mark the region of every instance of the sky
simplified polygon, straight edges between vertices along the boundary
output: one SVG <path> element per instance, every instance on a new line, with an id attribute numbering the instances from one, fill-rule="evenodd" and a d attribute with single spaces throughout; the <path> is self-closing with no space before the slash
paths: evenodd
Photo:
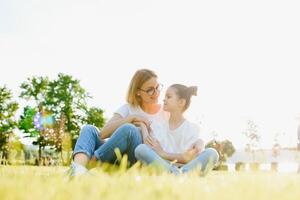
<path id="1" fill-rule="evenodd" d="M 105 110 L 105 117 L 110 118 L 115 110 L 124 103 L 129 81 L 136 70 L 142 68 L 152 69 L 158 74 L 160 82 L 164 85 L 161 100 L 168 85 L 175 83 L 198 86 L 198 96 L 193 97 L 191 106 L 186 113 L 186 117 L 201 126 L 203 137 L 208 141 L 213 134 L 217 134 L 219 139 L 231 139 L 237 148 L 243 148 L 247 141 L 243 135 L 247 120 L 252 120 L 257 124 L 261 140 L 261 147 L 270 148 L 274 141 L 274 136 L 278 133 L 281 146 L 295 146 L 297 142 L 297 129 L 300 113 L 300 80 L 299 76 L 300 62 L 300 3 L 296 0 L 254 0 L 250 1 L 232 0 L 225 1 L 219 0 L 208 1 L 190 0 L 181 1 L 175 0 L 154 0 L 150 1 L 140 0 L 91 0 L 87 1 L 77 0 L 0 0 L 0 86 L 5 85 L 13 91 L 15 98 L 23 105 L 27 104 L 18 99 L 20 85 L 27 77 L 38 76 L 48 76 L 54 79 L 59 72 L 69 74 L 80 80 L 82 85 L 93 97 L 89 102 L 89 106 L 98 106 Z"/>

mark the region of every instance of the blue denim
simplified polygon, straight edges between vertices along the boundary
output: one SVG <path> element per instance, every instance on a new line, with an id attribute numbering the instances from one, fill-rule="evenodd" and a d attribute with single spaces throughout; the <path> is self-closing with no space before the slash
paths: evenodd
<path id="1" fill-rule="evenodd" d="M 128 157 L 128 161 L 133 165 L 136 161 L 134 154 L 134 150 L 138 145 L 142 143 L 142 138 L 140 133 L 140 129 L 131 124 L 126 123 L 128 124 L 124 124 L 117 129 L 115 131 L 110 138 L 106 141 L 100 140 L 100 133 L 96 127 L 91 125 L 87 125 L 82 128 L 74 149 L 73 156 L 78 153 L 85 153 L 90 159 L 93 155 L 102 162 L 116 163 L 115 162 L 117 159 L 115 152 L 115 149 L 118 148 L 122 155 L 127 153 Z"/>
<path id="2" fill-rule="evenodd" d="M 141 144 L 135 148 L 135 155 L 137 159 L 141 161 L 143 163 L 150 165 L 157 165 L 162 168 L 169 172 L 176 174 L 177 174 L 181 171 L 183 173 L 187 173 L 191 171 L 199 169 L 202 175 L 208 174 L 207 173 L 211 170 L 212 170 L 216 163 L 218 162 L 219 156 L 216 150 L 212 148 L 208 148 L 206 149 L 194 159 L 181 167 L 180 169 L 175 166 L 168 161 L 160 157 L 152 148 L 145 144 Z"/>
<path id="3" fill-rule="evenodd" d="M 135 150 L 135 157 L 143 163 L 145 164 L 152 165 L 156 166 L 174 174 L 179 174 L 179 170 L 176 166 L 172 164 L 168 161 L 160 157 L 152 148 L 145 144 L 141 144 L 137 146 Z"/>
<path id="4" fill-rule="evenodd" d="M 181 167 L 182 174 L 183 173 L 187 173 L 191 171 L 200 169 L 202 175 L 206 175 L 209 171 L 211 171 L 217 163 L 219 159 L 219 155 L 217 151 L 213 148 L 208 148 L 203 151 L 194 159 Z"/>

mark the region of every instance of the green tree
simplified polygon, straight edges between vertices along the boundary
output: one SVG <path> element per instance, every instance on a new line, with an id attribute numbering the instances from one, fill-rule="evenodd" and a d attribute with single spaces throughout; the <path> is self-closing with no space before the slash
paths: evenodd
<path id="1" fill-rule="evenodd" d="M 34 116 L 36 115 L 37 111 L 37 109 L 30 106 L 26 106 L 23 110 L 23 112 L 20 117 L 18 124 L 19 129 L 23 131 L 24 133 L 28 133 L 30 137 L 37 137 L 39 136 L 39 132 L 34 126 Z"/>
<path id="2" fill-rule="evenodd" d="M 54 114 L 56 119 L 60 118 L 61 114 L 64 114 L 65 118 L 65 130 L 70 133 L 73 139 L 75 139 L 79 136 L 80 127 L 85 121 L 84 113 L 85 113 L 87 109 L 87 105 L 86 101 L 90 97 L 83 87 L 81 87 L 79 80 L 73 78 L 72 76 L 59 73 L 57 79 L 49 83 L 49 89 L 46 96 L 45 102 L 45 106 Z"/>
<path id="3" fill-rule="evenodd" d="M 50 80 L 46 77 L 36 77 L 28 78 L 26 82 L 22 83 L 21 87 L 22 91 L 20 97 L 34 101 L 39 110 L 43 110 L 50 114 L 54 118 L 54 122 L 53 126 L 47 127 L 41 131 L 39 131 L 40 139 L 48 139 L 44 145 L 53 145 L 58 152 L 65 148 L 65 149 L 69 149 L 69 143 L 64 141 L 67 138 L 72 140 L 74 145 L 79 134 L 81 126 L 86 123 L 90 123 L 100 128 L 104 125 L 103 111 L 99 108 L 88 108 L 86 101 L 90 96 L 80 84 L 80 81 L 69 75 L 61 74 L 61 72 L 55 80 Z M 32 136 L 36 136 L 33 133 Z M 45 142 L 41 140 L 40 142 Z"/>
<path id="4" fill-rule="evenodd" d="M 29 137 L 35 138 L 35 141 L 33 143 L 34 145 L 38 145 L 38 156 L 39 160 L 41 159 L 42 149 L 44 149 L 49 143 L 49 139 L 45 137 L 45 136 L 42 131 L 43 130 L 38 130 L 34 125 L 34 119 L 37 113 L 38 113 L 38 109 L 30 106 L 26 106 L 23 111 L 23 112 L 20 117 L 18 124 L 19 129 L 28 134 L 28 138 Z"/>
<path id="5" fill-rule="evenodd" d="M 235 151 L 235 149 L 231 141 L 227 140 L 221 141 L 211 140 L 213 141 L 208 142 L 205 147 L 208 148 L 212 148 L 216 149 L 219 155 L 219 159 L 220 163 L 222 163 L 226 162 L 227 158 L 231 156 Z"/>
<path id="6" fill-rule="evenodd" d="M 103 115 L 103 110 L 100 108 L 94 107 L 89 108 L 86 112 L 86 114 L 87 116 L 85 122 L 88 124 L 94 125 L 95 126 L 99 128 L 99 129 L 103 127 L 105 123 L 105 119 Z"/>
<path id="7" fill-rule="evenodd" d="M 34 77 L 30 78 L 27 78 L 27 81 L 23 82 L 20 87 L 22 91 L 21 92 L 20 97 L 25 99 L 28 100 L 34 100 L 37 108 L 41 103 L 42 103 L 46 100 L 45 99 L 48 89 L 49 81 L 48 77 Z"/>
<path id="8" fill-rule="evenodd" d="M 39 76 L 41 77 L 35 77 L 29 78 L 21 84 L 20 89 L 21 87 L 21 92 L 20 97 L 25 99 L 29 101 L 30 100 L 34 102 L 35 104 L 35 108 L 29 107 L 25 108 L 19 122 L 19 128 L 24 131 L 24 132 L 29 134 L 30 137 L 32 137 L 36 138 L 36 141 L 32 144 L 38 145 L 39 151 L 38 152 L 39 161 L 41 158 L 41 152 L 43 148 L 47 145 L 47 141 L 45 141 L 45 138 L 42 133 L 42 130 L 39 130 L 35 129 L 33 121 L 34 115 L 38 112 L 37 108 L 41 108 L 45 100 L 49 86 L 49 81 L 48 77 L 43 77 Z"/>
<path id="9" fill-rule="evenodd" d="M 0 87 L 0 151 L 3 152 L 4 156 L 7 157 L 8 150 L 8 146 L 7 145 L 9 136 L 12 132 L 13 130 L 16 126 L 16 121 L 14 120 L 14 116 L 18 108 L 18 103 L 12 100 L 12 95 L 11 91 L 4 86 L 5 87 Z"/>

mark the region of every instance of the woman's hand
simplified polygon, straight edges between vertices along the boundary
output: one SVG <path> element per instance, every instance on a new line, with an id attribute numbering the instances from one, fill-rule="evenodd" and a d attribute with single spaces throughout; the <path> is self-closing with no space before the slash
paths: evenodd
<path id="1" fill-rule="evenodd" d="M 137 115 L 129 115 L 127 118 L 127 120 L 128 122 L 136 125 L 140 123 L 141 122 L 145 124 L 147 128 L 150 127 L 150 121 L 145 117 Z"/>
<path id="2" fill-rule="evenodd" d="M 140 127 L 142 135 L 143 143 L 150 145 L 152 142 L 153 144 L 154 139 L 153 137 L 146 126 L 143 122 L 138 121 L 134 123 L 136 124 L 135 125 L 139 127 Z"/>

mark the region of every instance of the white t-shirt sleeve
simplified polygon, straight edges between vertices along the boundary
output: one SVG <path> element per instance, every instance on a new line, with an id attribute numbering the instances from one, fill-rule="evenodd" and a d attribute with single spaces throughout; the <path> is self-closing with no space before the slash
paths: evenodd
<path id="1" fill-rule="evenodd" d="M 115 113 L 120 115 L 124 118 L 128 116 L 130 112 L 129 109 L 129 105 L 128 104 L 124 104 L 124 105 L 120 107 L 120 108 L 115 111 Z"/>
<path id="2" fill-rule="evenodd" d="M 197 140 L 201 139 L 200 136 L 200 129 L 198 125 L 191 123 L 189 129 L 188 133 L 188 137 L 186 138 L 185 147 L 186 150 L 190 148 Z"/>

